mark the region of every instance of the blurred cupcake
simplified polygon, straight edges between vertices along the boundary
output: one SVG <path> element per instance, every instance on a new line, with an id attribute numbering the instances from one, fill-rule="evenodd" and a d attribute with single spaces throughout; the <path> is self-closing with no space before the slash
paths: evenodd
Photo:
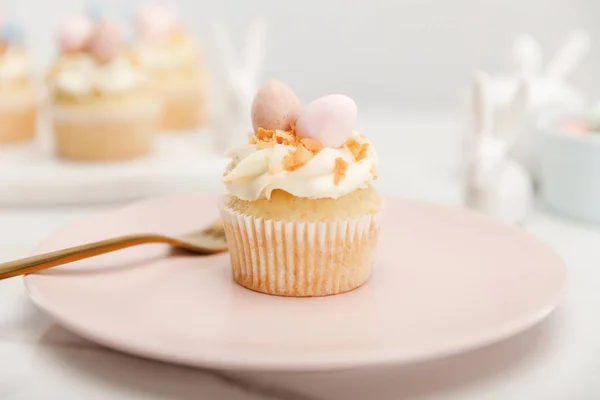
<path id="1" fill-rule="evenodd" d="M 125 27 L 111 16 L 99 13 L 98 9 L 91 9 L 88 14 L 75 15 L 65 20 L 61 26 L 58 35 L 60 53 L 48 76 L 48 81 L 52 91 L 52 119 L 57 152 L 61 157 L 79 160 L 114 160 L 135 158 L 151 152 L 156 134 L 159 128 L 161 112 L 159 95 L 144 69 L 124 42 Z"/>
<path id="2" fill-rule="evenodd" d="M 201 71 L 199 48 L 182 26 L 178 16 L 173 9 L 156 5 L 140 8 L 135 15 L 135 24 L 138 41 L 136 48 L 136 53 L 141 63 L 152 71 L 153 76 L 163 95 L 163 119 L 162 128 L 168 131 L 187 130 L 196 128 L 204 122 L 204 88 L 203 75 Z"/>
<path id="3" fill-rule="evenodd" d="M 223 178 L 228 191 L 220 206 L 230 252 L 234 280 L 242 286 L 264 293 L 288 296 L 323 296 L 345 292 L 363 285 L 370 278 L 378 235 L 382 199 L 371 184 L 377 179 L 377 155 L 367 139 L 353 130 L 357 113 L 354 101 L 343 95 L 331 95 L 316 100 L 303 109 L 293 92 L 280 82 L 270 81 L 259 90 L 251 108 L 255 132 L 248 143 L 230 151 L 231 162 Z"/>
<path id="4" fill-rule="evenodd" d="M 24 32 L 22 27 L 13 20 L 0 18 L 0 143 L 16 142 L 31 139 L 35 136 L 37 121 L 37 114 L 39 103 L 39 89 L 33 77 L 34 62 L 31 54 L 24 40 Z"/>

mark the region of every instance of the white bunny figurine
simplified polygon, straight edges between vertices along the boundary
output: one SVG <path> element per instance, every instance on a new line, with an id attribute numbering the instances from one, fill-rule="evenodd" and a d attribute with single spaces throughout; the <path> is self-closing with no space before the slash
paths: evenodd
<path id="1" fill-rule="evenodd" d="M 532 205 L 532 183 L 528 172 L 510 155 L 517 133 L 517 127 L 527 109 L 528 99 L 528 88 L 525 82 L 521 83 L 501 121 L 497 120 L 497 115 L 494 111 L 489 85 L 489 79 L 484 73 L 478 73 L 473 82 L 471 97 L 472 122 L 475 136 L 466 166 L 465 185 L 465 202 L 468 207 L 485 213 L 504 222 L 519 223 L 525 219 Z"/>
<path id="2" fill-rule="evenodd" d="M 241 58 L 235 51 L 224 23 L 215 26 L 215 34 L 217 42 L 218 63 L 215 99 L 215 121 L 216 137 L 215 144 L 219 151 L 223 152 L 233 145 L 245 142 L 252 131 L 250 110 L 253 99 L 258 89 L 259 73 L 264 61 L 266 28 L 265 22 L 261 19 L 257 19 L 247 28 Z"/>
<path id="3" fill-rule="evenodd" d="M 567 37 L 544 68 L 542 62 L 543 58 L 540 43 L 529 35 L 522 35 L 515 40 L 513 51 L 513 58 L 515 66 L 514 76 L 508 77 L 493 77 L 491 81 L 491 96 L 494 102 L 496 112 L 503 113 L 510 104 L 516 92 L 519 81 L 523 79 L 527 80 L 529 87 L 529 115 L 525 115 L 519 127 L 522 131 L 514 146 L 514 156 L 529 170 L 533 177 L 537 177 L 537 164 L 534 159 L 533 148 L 533 129 L 529 126 L 527 117 L 536 118 L 540 113 L 563 112 L 578 112 L 584 110 L 586 106 L 585 96 L 578 90 L 565 81 L 566 77 L 579 66 L 589 51 L 591 39 L 588 33 L 584 31 L 576 31 Z"/>

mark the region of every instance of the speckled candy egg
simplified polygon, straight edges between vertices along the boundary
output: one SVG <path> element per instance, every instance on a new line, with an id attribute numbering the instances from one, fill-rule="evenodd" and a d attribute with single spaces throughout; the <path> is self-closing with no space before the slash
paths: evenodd
<path id="1" fill-rule="evenodd" d="M 337 148 L 341 146 L 352 136 L 357 117 L 357 107 L 354 101 L 350 98 L 346 96 L 338 94 L 333 94 L 316 99 L 303 109 L 296 123 L 296 133 L 300 136 L 314 139 L 319 141 L 328 147 Z"/>
<path id="2" fill-rule="evenodd" d="M 24 43 L 25 35 L 23 27 L 20 23 L 14 20 L 5 20 L 0 29 L 0 40 L 5 43 L 14 45 L 18 45 Z"/>
<path id="3" fill-rule="evenodd" d="M 95 22 L 99 21 L 107 17 L 110 11 L 106 4 L 98 1 L 94 1 L 88 5 L 87 10 L 86 8 L 88 17 L 92 19 Z"/>
<path id="4" fill-rule="evenodd" d="M 63 21 L 58 32 L 58 40 L 63 51 L 72 52 L 81 51 L 89 47 L 94 31 L 93 21 L 84 15 L 74 15 Z"/>
<path id="5" fill-rule="evenodd" d="M 169 38 L 170 33 L 180 26 L 180 24 L 178 16 L 175 10 L 170 7 L 155 5 L 153 6 L 148 6 L 137 11 L 135 15 L 135 22 L 136 28 L 141 39 L 148 42 L 152 42 L 161 41 Z"/>
<path id="6" fill-rule="evenodd" d="M 91 47 L 91 51 L 94 57 L 99 61 L 105 63 L 110 61 L 116 58 L 120 55 L 122 47 L 122 37 L 120 28 L 118 24 L 115 20 L 106 18 L 97 23 L 92 40 Z"/>
<path id="7" fill-rule="evenodd" d="M 253 127 L 255 131 L 260 127 L 265 129 L 274 130 L 285 130 L 290 128 L 290 124 L 296 121 L 301 110 L 300 101 L 293 91 L 287 86 L 281 82 L 276 80 L 271 80 L 263 85 L 258 91 L 252 103 L 251 114 Z"/>

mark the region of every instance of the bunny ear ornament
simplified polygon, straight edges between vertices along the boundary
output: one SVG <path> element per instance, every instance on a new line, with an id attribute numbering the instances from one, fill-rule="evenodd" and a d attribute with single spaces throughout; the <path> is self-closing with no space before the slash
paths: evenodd
<path id="1" fill-rule="evenodd" d="M 511 153 L 529 172 L 535 183 L 539 182 L 538 162 L 535 158 L 533 130 L 530 125 L 532 120 L 542 114 L 557 112 L 580 112 L 586 107 L 586 101 L 581 92 L 569 84 L 565 80 L 584 60 L 590 48 L 590 35 L 584 31 L 576 31 L 568 36 L 545 65 L 540 44 L 532 35 L 522 35 L 515 39 L 512 51 L 513 72 L 511 76 L 486 75 L 486 91 L 491 103 L 489 112 L 493 114 L 496 134 L 513 136 L 509 140 L 511 144 Z M 463 144 L 464 166 L 471 156 L 470 152 L 479 133 L 471 127 L 466 133 Z M 516 100 L 524 101 L 526 106 L 513 106 Z M 473 110 L 468 110 L 467 115 L 471 122 Z M 523 89 L 526 93 L 518 94 Z"/>
<path id="2" fill-rule="evenodd" d="M 490 95 L 490 78 L 481 72 L 474 76 L 471 94 L 471 115 L 474 137 L 468 158 L 464 184 L 465 203 L 467 207 L 483 212 L 497 219 L 512 223 L 522 223 L 531 208 L 532 198 L 532 184 L 528 172 L 512 157 L 511 153 L 516 136 L 514 129 L 526 111 L 528 91 L 526 80 L 521 81 L 515 94 L 511 100 L 510 105 L 502 116 L 495 112 L 493 99 Z"/>
<path id="3" fill-rule="evenodd" d="M 222 22 L 215 24 L 213 28 L 218 57 L 218 73 L 216 77 L 215 96 L 216 100 L 215 118 L 216 138 L 215 145 L 220 152 L 224 151 L 233 145 L 247 140 L 248 136 L 252 131 L 251 114 L 251 107 L 253 99 L 258 89 L 259 76 L 264 63 L 266 35 L 266 22 L 262 19 L 256 19 L 250 24 L 245 33 L 241 51 L 236 52 L 227 26 Z"/>

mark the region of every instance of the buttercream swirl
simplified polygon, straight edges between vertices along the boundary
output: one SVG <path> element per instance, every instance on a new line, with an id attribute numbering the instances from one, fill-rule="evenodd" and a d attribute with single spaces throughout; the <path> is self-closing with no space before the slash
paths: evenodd
<path id="1" fill-rule="evenodd" d="M 283 190 L 297 197 L 310 198 L 338 198 L 355 190 L 368 187 L 375 179 L 374 172 L 377 167 L 377 156 L 372 146 L 368 146 L 367 156 L 357 161 L 349 148 L 345 145 L 339 148 L 324 148 L 301 167 L 290 171 L 284 168 L 284 158 L 294 150 L 293 146 L 276 144 L 272 147 L 259 149 L 255 144 L 248 144 L 231 149 L 228 154 L 232 161 L 223 180 L 230 193 L 243 200 L 252 201 L 262 198 L 269 199 L 272 191 L 277 190 Z M 335 179 L 336 161 L 339 157 L 347 163 L 344 177 L 337 184 Z M 361 136 L 355 134 L 354 139 L 360 143 L 368 142 Z"/>
<path id="2" fill-rule="evenodd" d="M 33 61 L 31 55 L 27 50 L 13 46 L 9 46 L 6 50 L 0 57 L 0 83 L 5 83 L 24 78 L 30 77 L 33 70 Z"/>
<path id="3" fill-rule="evenodd" d="M 182 65 L 195 62 L 198 56 L 198 51 L 194 43 L 189 40 L 184 40 L 178 43 L 172 43 L 168 41 L 156 43 L 152 42 L 149 43 L 143 42 L 138 45 L 137 53 L 142 63 L 152 68 L 161 69 L 167 69 L 176 68 Z"/>
<path id="4" fill-rule="evenodd" d="M 107 94 L 125 92 L 134 88 L 143 83 L 146 78 L 142 71 L 124 57 L 120 57 L 108 63 L 103 64 L 96 61 L 93 57 L 86 55 L 82 55 L 75 60 L 72 60 L 63 64 L 55 78 L 55 84 L 56 88 L 70 94 L 77 96 L 84 96 L 92 93 L 96 91 Z"/>

